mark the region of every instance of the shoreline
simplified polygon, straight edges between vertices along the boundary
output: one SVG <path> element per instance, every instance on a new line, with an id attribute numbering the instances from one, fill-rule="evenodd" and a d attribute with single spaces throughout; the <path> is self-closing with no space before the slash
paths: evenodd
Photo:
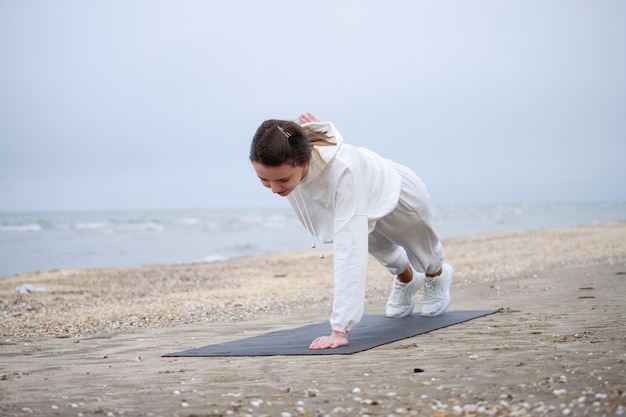
<path id="1" fill-rule="evenodd" d="M 233 259 L 216 263 L 115 269 L 49 271 L 0 279 L 0 299 L 3 317 L 0 350 L 0 415 L 164 415 L 330 415 L 512 415 L 618 415 L 626 413 L 626 350 L 626 305 L 626 222 L 575 227 L 474 235 L 444 241 L 447 259 L 456 269 L 449 311 L 503 307 L 503 312 L 345 357 L 161 358 L 162 354 L 328 320 L 332 296 L 332 254 L 323 260 L 310 251 Z M 365 313 L 383 313 L 392 277 L 373 259 L 369 266 Z M 15 287 L 26 283 L 47 289 L 41 294 L 14 295 Z M 426 371 L 414 375 L 415 367 Z"/>
<path id="2" fill-rule="evenodd" d="M 53 214 L 0 214 L 0 278 L 58 269 L 130 268 L 168 264 L 186 264 L 210 261 L 234 259 L 244 256 L 263 256 L 271 253 L 308 250 L 312 241 L 289 206 L 276 210 L 249 208 L 225 209 L 180 210 L 162 211 L 157 210 L 85 212 L 60 212 Z M 433 206 L 435 229 L 444 241 L 476 234 L 509 232 L 550 227 L 559 228 L 625 221 L 626 202 L 569 202 L 563 203 L 444 204 Z"/>

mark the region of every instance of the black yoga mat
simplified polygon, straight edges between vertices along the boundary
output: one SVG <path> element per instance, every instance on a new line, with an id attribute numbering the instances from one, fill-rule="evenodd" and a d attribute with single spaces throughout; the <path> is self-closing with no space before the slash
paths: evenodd
<path id="1" fill-rule="evenodd" d="M 429 332 L 501 311 L 502 309 L 477 311 L 459 311 L 449 312 L 433 317 L 422 317 L 418 314 L 403 318 L 388 318 L 383 315 L 365 315 L 357 327 L 349 334 L 349 345 L 333 349 L 319 350 L 309 350 L 308 347 L 313 339 L 330 333 L 330 326 L 328 322 L 318 323 L 298 328 L 277 331 L 253 337 L 162 355 L 167 357 L 264 356 L 287 355 L 308 355 L 351 354 L 366 350 L 389 343 Z"/>

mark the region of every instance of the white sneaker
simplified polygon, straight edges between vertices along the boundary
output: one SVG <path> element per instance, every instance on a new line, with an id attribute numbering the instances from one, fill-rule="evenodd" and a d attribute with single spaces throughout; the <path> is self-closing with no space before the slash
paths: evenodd
<path id="1" fill-rule="evenodd" d="M 415 295 L 424 280 L 424 274 L 417 273 L 415 270 L 412 270 L 413 276 L 412 280 L 407 283 L 403 283 L 398 280 L 397 276 L 393 279 L 392 289 L 386 305 L 386 317 L 397 318 L 409 316 L 413 311 L 415 303 Z"/>
<path id="2" fill-rule="evenodd" d="M 445 312 L 449 305 L 451 297 L 450 293 L 450 289 L 453 279 L 454 271 L 453 267 L 448 264 L 444 263 L 442 267 L 442 272 L 439 276 L 425 279 L 424 288 L 424 295 L 422 303 L 421 312 L 421 316 L 436 316 Z"/>

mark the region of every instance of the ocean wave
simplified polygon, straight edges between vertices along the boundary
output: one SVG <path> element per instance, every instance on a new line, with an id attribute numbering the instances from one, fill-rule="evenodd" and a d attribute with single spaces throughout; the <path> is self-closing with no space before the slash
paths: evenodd
<path id="1" fill-rule="evenodd" d="M 38 224 L 22 224 L 24 225 L 17 224 L 13 225 L 0 225 L 0 232 L 38 232 L 42 230 L 42 226 Z"/>
<path id="2" fill-rule="evenodd" d="M 76 223 L 72 225 L 69 226 L 72 228 L 78 230 L 96 230 L 107 229 L 111 227 L 111 225 L 106 223 L 100 222 L 87 222 L 83 223 Z"/>

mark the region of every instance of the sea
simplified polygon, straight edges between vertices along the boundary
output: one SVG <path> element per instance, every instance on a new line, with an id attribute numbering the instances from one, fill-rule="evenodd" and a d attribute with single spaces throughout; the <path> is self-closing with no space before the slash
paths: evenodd
<path id="1" fill-rule="evenodd" d="M 279 208 L 215 208 L 184 210 L 18 212 L 0 212 L 0 278 L 39 271 L 80 268 L 134 267 L 167 264 L 185 264 L 220 261 L 239 257 L 256 256 L 279 252 L 312 250 L 312 240 L 289 207 Z M 587 202 L 583 203 L 466 204 L 437 205 L 433 207 L 435 229 L 443 240 L 473 234 L 573 226 L 626 221 L 626 202 Z M 332 246 L 323 244 L 321 250 Z"/>

